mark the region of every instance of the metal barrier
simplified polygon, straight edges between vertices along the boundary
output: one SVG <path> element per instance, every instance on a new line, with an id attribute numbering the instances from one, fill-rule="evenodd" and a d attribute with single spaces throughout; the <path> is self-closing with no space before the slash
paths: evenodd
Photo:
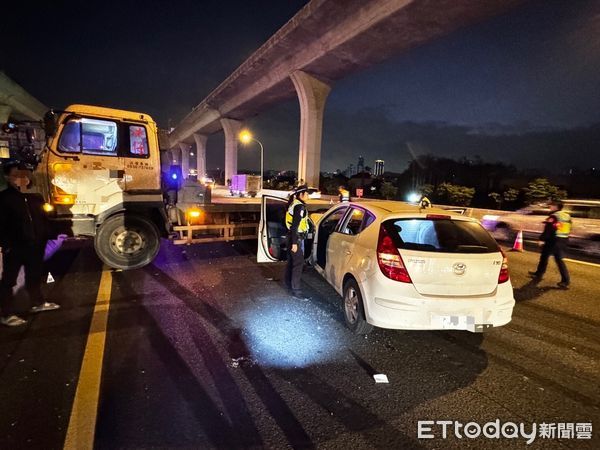
<path id="1" fill-rule="evenodd" d="M 207 224 L 195 224 L 177 225 L 172 228 L 177 233 L 179 238 L 172 241 L 175 245 L 217 242 L 227 242 L 236 240 L 257 239 L 259 222 L 240 222 L 232 223 L 230 213 L 225 213 L 225 223 Z M 239 234 L 235 232 L 239 230 Z"/>

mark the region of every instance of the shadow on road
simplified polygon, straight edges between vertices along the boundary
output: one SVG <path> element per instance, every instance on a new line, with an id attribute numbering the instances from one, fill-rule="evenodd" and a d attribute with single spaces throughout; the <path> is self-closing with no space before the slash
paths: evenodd
<path id="1" fill-rule="evenodd" d="M 525 284 L 520 287 L 514 287 L 513 289 L 515 301 L 517 302 L 533 300 L 541 296 L 546 292 L 559 289 L 559 288 L 547 286 L 539 287 L 539 281 L 532 279 Z"/>

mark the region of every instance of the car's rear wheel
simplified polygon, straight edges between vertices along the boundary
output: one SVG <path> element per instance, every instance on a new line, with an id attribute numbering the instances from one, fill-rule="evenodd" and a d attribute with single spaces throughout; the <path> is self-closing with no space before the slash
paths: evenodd
<path id="1" fill-rule="evenodd" d="M 366 320 L 363 301 L 361 293 L 357 283 L 354 279 L 350 279 L 345 283 L 343 292 L 344 306 L 344 315 L 346 324 L 355 334 L 364 335 L 372 331 L 372 326 Z"/>

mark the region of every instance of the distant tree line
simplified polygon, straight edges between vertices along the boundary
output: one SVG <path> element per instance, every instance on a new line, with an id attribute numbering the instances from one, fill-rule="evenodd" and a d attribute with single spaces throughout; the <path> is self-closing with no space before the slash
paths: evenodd
<path id="1" fill-rule="evenodd" d="M 321 177 L 321 191 L 330 194 L 336 194 L 339 186 L 346 186 L 354 196 L 356 188 L 362 188 L 365 197 L 406 200 L 410 192 L 428 196 L 434 203 L 493 208 L 498 209 L 516 209 L 530 204 L 565 198 L 574 191 L 578 197 L 589 198 L 600 197 L 600 174 L 590 173 L 582 174 L 577 172 L 559 176 L 546 174 L 532 170 L 518 170 L 515 166 L 498 162 L 492 163 L 482 161 L 480 157 L 455 159 L 424 155 L 411 161 L 403 173 L 386 173 L 380 177 L 374 177 L 368 172 L 360 173 L 348 178 L 340 174 Z"/>

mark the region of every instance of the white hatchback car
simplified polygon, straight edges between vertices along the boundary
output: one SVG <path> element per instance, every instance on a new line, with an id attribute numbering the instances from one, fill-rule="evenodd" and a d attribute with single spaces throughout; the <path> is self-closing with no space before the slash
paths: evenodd
<path id="1" fill-rule="evenodd" d="M 510 321 L 515 302 L 508 270 L 507 259 L 494 239 L 476 220 L 440 209 L 421 209 L 417 206 L 400 202 L 382 201 L 363 201 L 337 204 L 316 220 L 305 246 L 307 257 L 316 270 L 328 281 L 343 298 L 346 324 L 357 334 L 367 334 L 373 326 L 391 329 L 411 329 L 420 330 L 455 329 L 479 332 L 491 327 L 503 326 Z M 258 262 L 286 260 L 284 216 L 286 199 L 264 196 L 259 230 Z"/>

